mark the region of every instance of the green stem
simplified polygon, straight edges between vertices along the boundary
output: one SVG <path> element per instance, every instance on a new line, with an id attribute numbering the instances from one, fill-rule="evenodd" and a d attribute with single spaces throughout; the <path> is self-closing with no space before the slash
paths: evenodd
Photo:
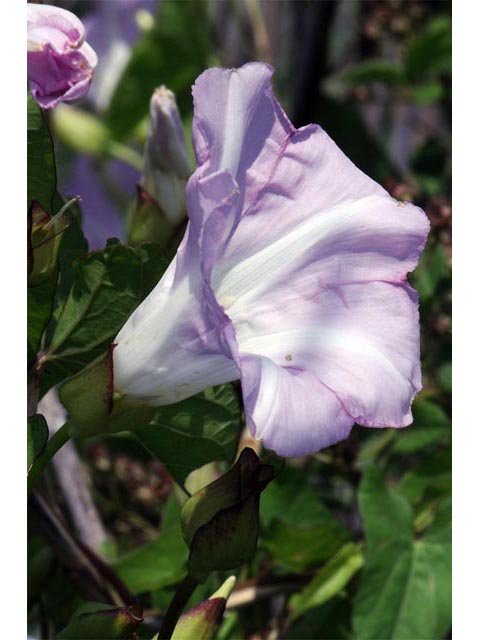
<path id="1" fill-rule="evenodd" d="M 113 140 L 108 146 L 108 152 L 111 157 L 118 159 L 142 172 L 144 163 L 143 157 L 135 150 L 128 146 Z"/>
<path id="2" fill-rule="evenodd" d="M 198 582 L 188 574 L 187 575 L 178 588 L 168 608 L 162 623 L 158 636 L 158 640 L 170 640 L 179 618 L 192 594 L 198 585 Z"/>
<path id="3" fill-rule="evenodd" d="M 48 441 L 44 450 L 40 456 L 34 462 L 28 474 L 27 483 L 27 493 L 30 494 L 44 469 L 48 463 L 55 454 L 70 438 L 69 431 L 69 423 L 67 422 L 59 429 L 58 429 Z"/>

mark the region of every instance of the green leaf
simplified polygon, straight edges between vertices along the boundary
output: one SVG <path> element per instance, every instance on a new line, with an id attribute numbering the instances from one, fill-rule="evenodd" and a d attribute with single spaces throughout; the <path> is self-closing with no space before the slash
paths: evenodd
<path id="1" fill-rule="evenodd" d="M 52 317 L 58 316 L 64 300 L 72 284 L 72 263 L 75 258 L 85 255 L 88 249 L 88 245 L 81 228 L 80 219 L 81 215 L 79 205 L 73 204 L 65 215 L 69 220 L 67 227 L 61 234 L 59 247 L 56 258 L 58 260 L 59 274 L 56 269 L 47 280 L 35 285 L 29 285 L 27 295 L 27 308 L 28 328 L 27 333 L 28 359 L 29 365 L 40 348 L 41 339 Z M 57 191 L 53 198 L 52 212 L 57 214 L 67 201 Z M 53 304 L 57 296 L 57 305 Z M 62 305 L 58 303 L 58 299 L 62 301 Z"/>
<path id="2" fill-rule="evenodd" d="M 67 229 L 63 232 L 59 249 L 58 255 L 60 275 L 59 282 L 59 296 L 61 300 L 65 299 L 72 284 L 74 274 L 73 271 L 73 265 L 76 259 L 85 257 L 88 251 L 88 243 L 83 233 L 81 221 L 81 210 L 78 203 L 72 205 L 69 209 L 70 224 Z M 57 212 L 67 200 L 57 193 L 54 198 L 54 207 Z"/>
<path id="3" fill-rule="evenodd" d="M 220 588 L 206 600 L 198 604 L 184 613 L 179 619 L 172 635 L 172 640 L 214 640 L 217 635 L 216 633 L 222 620 L 225 609 L 226 601 L 230 595 L 235 583 L 235 577 L 230 576 L 223 584 Z"/>
<path id="4" fill-rule="evenodd" d="M 442 639 L 448 630 L 451 619 L 451 554 L 450 525 L 443 512 L 440 524 L 431 527 L 423 538 L 416 540 L 413 530 L 413 511 L 407 500 L 396 491 L 386 487 L 381 472 L 371 466 L 365 473 L 361 483 L 359 495 L 360 509 L 365 530 L 367 547 L 366 562 L 355 601 L 353 616 L 354 635 L 365 640 L 377 640 L 382 637 L 391 640 L 409 640 L 416 638 Z"/>
<path id="5" fill-rule="evenodd" d="M 439 242 L 437 245 L 427 247 L 422 257 L 416 270 L 412 276 L 413 285 L 418 290 L 422 304 L 432 299 L 436 292 L 441 282 L 449 275 L 444 248 Z"/>
<path id="6" fill-rule="evenodd" d="M 430 445 L 437 444 L 441 442 L 447 442 L 451 434 L 451 429 L 450 420 L 441 407 L 429 400 L 419 398 L 415 400 L 413 407 L 413 416 L 414 420 L 411 426 L 397 432 L 395 441 L 393 447 L 393 451 L 398 454 L 412 453 L 420 450 Z"/>
<path id="7" fill-rule="evenodd" d="M 424 105 L 431 104 L 439 100 L 443 97 L 444 91 L 442 84 L 436 81 L 431 81 L 415 87 L 411 87 L 412 96 L 415 102 L 420 105 Z"/>
<path id="8" fill-rule="evenodd" d="M 395 439 L 397 435 L 397 430 L 392 428 L 386 428 L 367 436 L 364 442 L 361 444 L 355 465 L 359 469 L 363 469 L 371 465 L 380 455 Z"/>
<path id="9" fill-rule="evenodd" d="M 405 68 L 407 77 L 410 81 L 414 81 L 424 78 L 431 78 L 451 73 L 451 57 L 452 47 L 451 24 L 450 18 L 446 16 L 442 16 L 430 22 L 426 27 L 422 34 L 413 38 L 410 42 L 407 48 L 405 58 Z"/>
<path id="10" fill-rule="evenodd" d="M 118 139 L 125 139 L 148 112 L 149 102 L 154 89 L 162 82 L 176 94 L 180 112 L 185 115 L 192 110 L 191 86 L 197 77 L 207 66 L 207 56 L 211 43 L 209 22 L 206 11 L 206 3 L 198 0 L 179 2 L 172 0 L 163 0 L 160 4 L 154 25 L 136 44 L 125 70 L 116 87 L 106 114 L 106 123 Z"/>
<path id="11" fill-rule="evenodd" d="M 353 640 L 353 636 L 350 628 L 351 608 L 349 600 L 343 597 L 334 597 L 322 605 L 308 612 L 303 616 L 295 620 L 288 634 L 288 640 Z"/>
<path id="12" fill-rule="evenodd" d="M 166 466 L 173 477 L 179 484 L 183 484 L 190 472 L 210 462 L 217 461 L 233 461 L 241 428 L 240 407 L 233 385 L 227 384 L 207 390 L 199 395 L 176 404 L 161 408 L 150 426 L 135 430 L 135 434 L 145 447 Z"/>
<path id="13" fill-rule="evenodd" d="M 444 391 L 451 393 L 452 391 L 452 363 L 444 363 L 437 371 L 437 379 L 439 384 Z"/>
<path id="14" fill-rule="evenodd" d="M 350 539 L 350 534 L 320 501 L 319 497 L 305 481 L 305 475 L 301 471 L 286 466 L 262 495 L 260 517 L 264 529 L 260 544 L 269 551 L 277 565 L 286 570 L 297 571 L 329 559 L 342 545 Z"/>
<path id="15" fill-rule="evenodd" d="M 419 146 L 415 148 L 409 159 L 410 170 L 415 174 L 416 180 L 428 196 L 443 195 L 450 192 L 451 186 L 451 143 L 446 139 L 430 136 Z M 422 267 L 432 262 L 432 258 L 436 259 L 440 266 L 442 262 L 441 256 L 446 267 L 446 263 L 442 243 L 429 242 L 419 266 L 421 271 Z M 421 302 L 424 302 L 422 291 L 420 291 L 421 297 Z M 419 268 L 413 274 L 415 280 Z M 446 275 L 448 270 L 441 266 Z"/>
<path id="16" fill-rule="evenodd" d="M 36 414 L 28 418 L 27 423 L 27 471 L 29 471 L 34 462 L 43 451 L 48 441 L 48 426 L 43 415 L 39 414 Z"/>
<path id="17" fill-rule="evenodd" d="M 359 505 L 367 543 L 367 551 L 374 547 L 380 548 L 384 545 L 392 543 L 410 545 L 411 537 L 413 513 L 411 507 L 403 496 L 399 495 L 397 491 L 388 488 L 385 484 L 381 471 L 372 466 L 365 471 L 361 483 L 359 493 Z"/>
<path id="18" fill-rule="evenodd" d="M 403 66 L 398 63 L 392 62 L 382 59 L 372 59 L 361 63 L 352 68 L 348 69 L 342 76 L 343 80 L 349 83 L 367 84 L 375 82 L 380 82 L 392 85 L 396 85 L 401 84 L 404 80 L 404 75 Z"/>
<path id="19" fill-rule="evenodd" d="M 278 521 L 274 522 L 268 532 L 262 539 L 261 545 L 269 551 L 277 565 L 288 571 L 301 571 L 311 566 L 329 559 L 349 537 L 341 525 L 333 521 L 330 515 L 322 525 L 307 527 L 287 525 Z"/>
<path id="20" fill-rule="evenodd" d="M 29 205 L 32 200 L 38 200 L 47 211 L 52 212 L 52 200 L 56 187 L 56 175 L 53 144 L 44 114 L 30 94 L 28 94 L 27 111 L 27 200 Z"/>
<path id="21" fill-rule="evenodd" d="M 292 619 L 296 619 L 312 608 L 320 606 L 338 594 L 342 592 L 347 584 L 363 565 L 363 556 L 360 544 L 348 543 L 341 548 L 318 572 L 313 579 L 301 592 L 293 595 L 289 603 L 292 613 Z"/>
<path id="22" fill-rule="evenodd" d="M 143 620 L 141 608 L 136 605 L 120 608 L 99 603 L 87 603 L 79 608 L 70 621 L 67 627 L 60 632 L 57 636 L 59 640 L 108 640 L 130 640 L 135 629 Z"/>
<path id="23" fill-rule="evenodd" d="M 162 524 L 162 529 L 158 538 L 127 554 L 115 564 L 115 571 L 133 593 L 139 593 L 156 589 L 178 583 L 186 574 L 185 565 L 188 558 L 188 549 L 183 539 L 180 524 L 180 509 L 172 497 L 166 507 Z"/>
<path id="24" fill-rule="evenodd" d="M 419 502 L 423 497 L 426 491 L 435 495 L 450 494 L 452 485 L 452 471 L 451 448 L 442 451 L 436 452 L 433 456 L 419 461 L 414 468 L 405 474 L 398 485 L 398 491 L 407 498 L 410 502 L 415 503 Z"/>
<path id="25" fill-rule="evenodd" d="M 58 275 L 54 272 L 48 279 L 35 286 L 31 286 L 27 288 L 27 355 L 28 363 L 31 364 L 40 348 L 41 339 L 46 328 L 52 316 L 53 310 L 53 300 L 56 289 Z"/>
<path id="26" fill-rule="evenodd" d="M 143 247 L 138 250 L 120 244 L 116 241 L 110 241 L 104 250 L 91 253 L 74 261 L 71 274 L 72 283 L 67 293 L 63 288 L 56 299 L 55 324 L 50 343 L 47 348 L 44 357 L 45 364 L 44 383 L 47 388 L 76 373 L 104 351 L 136 307 L 160 278 L 167 265 L 166 259 L 158 255 L 154 258 L 155 250 Z"/>
<path id="27" fill-rule="evenodd" d="M 261 518 L 262 524 L 267 530 L 274 520 L 279 520 L 284 523 L 296 526 L 300 524 L 305 527 L 313 526 L 325 523 L 330 518 L 334 523 L 339 524 L 322 503 L 317 494 L 306 481 L 304 472 L 286 465 L 281 471 L 273 483 L 268 486 L 262 495 Z"/>

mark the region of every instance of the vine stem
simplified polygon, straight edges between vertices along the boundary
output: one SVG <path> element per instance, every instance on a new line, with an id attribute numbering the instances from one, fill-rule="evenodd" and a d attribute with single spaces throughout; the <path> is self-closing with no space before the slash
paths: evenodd
<path id="1" fill-rule="evenodd" d="M 198 585 L 198 582 L 188 574 L 187 575 L 178 588 L 167 610 L 158 635 L 158 640 L 170 640 L 178 620 L 184 609 L 190 597 Z"/>
<path id="2" fill-rule="evenodd" d="M 143 171 L 144 163 L 143 157 L 135 150 L 128 146 L 117 142 L 111 142 L 108 147 L 108 151 L 111 157 L 120 160 L 141 172 Z"/>
<path id="3" fill-rule="evenodd" d="M 38 479 L 46 466 L 56 453 L 70 438 L 69 431 L 69 424 L 68 421 L 56 431 L 48 441 L 43 452 L 40 455 L 33 464 L 28 474 L 27 483 L 27 494 L 29 495 L 34 488 Z"/>

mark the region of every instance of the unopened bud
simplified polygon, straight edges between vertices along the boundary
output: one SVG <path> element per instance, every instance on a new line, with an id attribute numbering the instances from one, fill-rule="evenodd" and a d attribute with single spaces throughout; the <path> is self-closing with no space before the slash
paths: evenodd
<path id="1" fill-rule="evenodd" d="M 76 198 L 68 202 L 54 217 L 46 211 L 37 201 L 33 201 L 28 214 L 28 285 L 33 286 L 40 284 L 49 278 L 56 269 L 58 252 L 62 235 L 71 223 L 71 219 L 64 214 L 71 203 L 77 200 Z"/>
<path id="2" fill-rule="evenodd" d="M 235 577 L 230 576 L 223 584 L 208 600 L 202 602 L 182 615 L 179 619 L 172 636 L 172 640 L 213 640 L 217 630 L 222 620 L 226 605 L 227 600 L 231 593 L 235 584 Z"/>
<path id="3" fill-rule="evenodd" d="M 258 534 L 259 506 L 260 494 L 274 477 L 274 469 L 271 465 L 263 464 L 251 448 L 245 448 L 236 463 L 227 473 L 198 492 L 186 501 L 182 510 L 182 523 L 183 535 L 190 549 L 189 564 L 189 574 L 199 582 L 203 582 L 211 571 L 218 570 L 230 570 L 248 561 L 255 552 Z"/>
<path id="4" fill-rule="evenodd" d="M 91 603 L 81 607 L 72 618 L 67 626 L 58 636 L 59 640 L 98 640 L 99 638 L 113 640 L 126 640 L 132 637 L 133 632 L 143 620 L 143 610 L 137 605 L 119 608 L 98 604 Z"/>
<path id="5" fill-rule="evenodd" d="M 157 202 L 171 224 L 177 224 L 186 216 L 185 195 L 186 182 L 191 173 L 191 168 L 184 134 L 174 94 L 164 86 L 155 90 L 150 103 L 150 121 L 147 139 L 145 147 L 145 163 L 142 181 L 142 186 Z"/>
<path id="6" fill-rule="evenodd" d="M 128 228 L 128 243 L 135 245 L 144 242 L 151 242 L 156 244 L 163 248 L 166 246 L 174 231 L 174 228 L 167 218 L 155 199 L 140 185 L 138 185 L 137 192 L 137 199 L 130 217 Z"/>

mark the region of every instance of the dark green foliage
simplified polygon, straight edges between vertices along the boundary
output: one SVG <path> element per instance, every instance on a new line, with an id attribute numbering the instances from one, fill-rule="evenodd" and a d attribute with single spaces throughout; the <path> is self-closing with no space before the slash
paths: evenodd
<path id="1" fill-rule="evenodd" d="M 451 614 L 451 528 L 448 503 L 442 503 L 432 525 L 419 538 L 415 535 L 413 510 L 405 498 L 395 490 L 386 487 L 381 473 L 372 467 L 365 472 L 360 489 L 359 498 L 367 545 L 366 563 L 355 601 L 353 616 L 354 633 L 359 637 L 374 640 L 385 637 L 406 640 L 413 638 L 442 639 L 450 626 Z"/>
<path id="2" fill-rule="evenodd" d="M 28 418 L 27 425 L 27 469 L 29 470 L 35 460 L 42 452 L 48 440 L 48 427 L 44 417 L 38 413 Z"/>
<path id="3" fill-rule="evenodd" d="M 47 211 L 52 212 L 52 200 L 56 186 L 56 173 L 52 139 L 43 112 L 28 93 L 27 110 L 27 207 L 34 200 L 39 201 Z"/>
<path id="4" fill-rule="evenodd" d="M 166 506 L 162 527 L 157 538 L 138 549 L 120 558 L 115 564 L 115 569 L 119 576 L 133 593 L 138 593 L 161 588 L 179 582 L 184 576 L 186 572 L 186 563 L 188 556 L 188 549 L 181 534 L 180 517 L 180 510 L 173 497 Z"/>
<path id="5" fill-rule="evenodd" d="M 135 434 L 145 447 L 164 464 L 178 483 L 183 484 L 189 473 L 211 461 L 230 461 L 234 458 L 241 427 L 239 402 L 232 386 L 227 384 L 206 391 L 199 395 L 176 404 L 160 408 L 151 425 L 136 430 Z"/>
<path id="6" fill-rule="evenodd" d="M 168 263 L 159 250 L 152 246 L 142 245 L 134 249 L 111 240 L 104 250 L 81 256 L 66 265 L 67 274 L 65 283 L 60 282 L 55 301 L 54 324 L 51 329 L 49 341 L 43 356 L 44 370 L 42 380 L 45 390 L 77 372 L 105 350 L 133 311 L 158 281 Z M 75 248 L 69 253 L 75 256 Z"/>
<path id="7" fill-rule="evenodd" d="M 154 26 L 136 44 L 129 62 L 112 97 L 105 121 L 117 138 L 125 138 L 143 117 L 147 116 L 150 97 L 154 89 L 163 83 L 176 93 L 180 111 L 185 117 L 192 109 L 190 87 L 207 65 L 207 56 L 210 46 L 210 25 L 207 19 L 206 4 L 203 0 L 188 0 L 180 3 L 173 0 L 165 0 L 160 3 Z"/>

